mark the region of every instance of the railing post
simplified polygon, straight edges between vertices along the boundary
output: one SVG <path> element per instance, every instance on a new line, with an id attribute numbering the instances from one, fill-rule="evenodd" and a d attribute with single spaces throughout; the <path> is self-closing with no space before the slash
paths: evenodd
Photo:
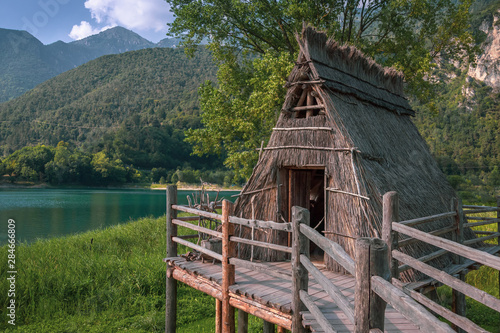
<path id="1" fill-rule="evenodd" d="M 500 219 L 500 196 L 497 196 L 497 209 L 498 207 L 497 214 L 497 218 Z M 500 291 L 500 269 L 498 272 L 498 285 Z M 500 222 L 498 222 L 497 225 L 497 232 L 500 232 Z M 500 245 L 500 235 L 497 239 L 497 245 Z M 500 313 L 499 314 L 500 316 Z"/>
<path id="2" fill-rule="evenodd" d="M 456 212 L 455 221 L 455 229 L 452 235 L 452 240 L 462 245 L 464 241 L 463 224 L 463 213 L 461 205 L 457 198 L 452 198 L 452 210 Z M 464 294 L 452 289 L 452 311 L 461 316 L 466 317 L 466 299 Z M 463 258 L 457 255 L 453 255 L 453 260 L 455 264 L 459 264 L 463 263 Z M 458 332 L 465 333 L 465 331 L 461 329 L 456 325 L 452 323 L 452 328 Z M 459 275 L 460 280 L 465 281 L 465 274 L 461 271 Z"/>
<path id="3" fill-rule="evenodd" d="M 384 326 L 386 302 L 374 292 L 371 289 L 371 276 L 380 276 L 390 281 L 391 275 L 387 258 L 388 246 L 384 241 L 374 238 L 359 238 L 356 242 L 356 275 L 355 298 L 355 333 L 363 333 L 367 332 L 371 329 L 379 329 L 383 332 Z"/>
<path id="4" fill-rule="evenodd" d="M 300 312 L 307 309 L 300 299 L 300 290 L 308 291 L 308 273 L 304 266 L 300 262 L 300 255 L 303 254 L 309 256 L 309 240 L 300 231 L 300 224 L 303 223 L 309 226 L 310 222 L 310 214 L 307 209 L 295 206 L 292 209 L 292 256 L 291 260 L 292 264 L 292 333 L 302 333 L 306 331 L 302 324 L 302 320 Z"/>
<path id="5" fill-rule="evenodd" d="M 229 287 L 235 283 L 235 267 L 229 263 L 229 259 L 235 255 L 235 243 L 230 241 L 230 237 L 234 235 L 234 225 L 228 221 L 233 209 L 233 204 L 225 199 L 222 203 L 222 231 L 223 235 L 222 240 L 222 254 L 223 258 L 222 263 L 222 292 L 223 296 L 222 305 L 222 332 L 227 333 L 235 333 L 235 313 L 234 309 L 230 304 Z"/>
<path id="6" fill-rule="evenodd" d="M 391 276 L 396 279 L 399 279 L 400 276 L 399 271 L 399 266 L 398 261 L 392 258 L 392 251 L 398 249 L 398 233 L 392 230 L 392 222 L 399 222 L 399 196 L 397 192 L 391 191 L 384 194 L 383 199 L 383 217 L 382 236 L 382 240 L 387 244 L 388 248 L 388 260 L 391 264 L 390 263 Z"/>
<path id="7" fill-rule="evenodd" d="M 172 241 L 172 237 L 177 237 L 177 226 L 172 223 L 172 219 L 176 218 L 176 211 L 171 206 L 177 203 L 177 187 L 174 185 L 169 185 L 166 190 L 166 253 L 167 257 L 177 257 L 177 244 Z M 177 281 L 173 277 L 169 277 L 167 273 L 166 282 L 166 301 L 165 324 L 165 333 L 175 332 L 176 330 Z M 168 265 L 167 270 L 168 272 Z"/>

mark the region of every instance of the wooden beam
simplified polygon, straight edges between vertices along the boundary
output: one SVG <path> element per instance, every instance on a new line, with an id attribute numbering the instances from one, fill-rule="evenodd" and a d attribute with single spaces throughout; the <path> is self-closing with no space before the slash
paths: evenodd
<path id="1" fill-rule="evenodd" d="M 380 277 L 386 280 L 391 280 L 391 275 L 390 266 L 388 260 L 388 246 L 383 240 L 376 238 L 372 238 L 370 246 L 370 277 Z M 385 313 L 386 305 L 387 305 L 386 301 L 373 291 L 373 289 L 370 278 L 370 313 L 369 317 L 370 325 L 370 329 L 375 329 L 377 328 L 384 332 Z"/>
<path id="2" fill-rule="evenodd" d="M 222 233 L 217 231 L 206 228 L 196 225 L 186 222 L 182 221 L 178 219 L 173 219 L 172 222 L 174 224 L 180 226 L 203 233 L 219 238 L 222 238 Z"/>
<path id="3" fill-rule="evenodd" d="M 180 205 L 172 205 L 172 208 L 176 210 L 201 216 L 217 220 L 221 220 L 222 219 L 222 215 L 201 210 Z"/>
<path id="4" fill-rule="evenodd" d="M 236 249 L 234 243 L 229 240 L 234 233 L 234 224 L 230 223 L 229 218 L 233 209 L 233 204 L 226 200 L 224 200 L 222 210 L 222 230 L 223 234 L 222 241 L 222 291 L 223 296 L 222 303 L 222 312 L 223 324 L 222 322 L 223 333 L 235 333 L 235 315 L 234 308 L 230 304 L 229 287 L 235 283 L 235 267 L 229 263 L 229 259 L 235 256 L 235 251 Z"/>
<path id="5" fill-rule="evenodd" d="M 458 315 L 454 313 L 448 309 L 436 303 L 430 299 L 426 297 L 420 293 L 413 290 L 408 289 L 404 287 L 402 282 L 396 279 L 392 279 L 392 283 L 398 288 L 424 306 L 438 315 L 448 320 L 454 324 L 460 327 L 466 331 L 472 333 L 487 333 L 488 331 L 480 327 L 470 320 L 465 317 Z"/>
<path id="6" fill-rule="evenodd" d="M 398 234 L 392 230 L 392 222 L 399 222 L 399 196 L 397 192 L 391 191 L 384 194 L 383 199 L 383 215 L 382 236 L 382 240 L 387 244 L 388 248 L 388 258 L 390 262 L 391 276 L 394 278 L 399 279 L 400 274 L 398 261 L 392 258 L 392 250 L 398 249 Z"/>
<path id="7" fill-rule="evenodd" d="M 300 225 L 303 224 L 309 226 L 310 220 L 310 214 L 308 210 L 302 207 L 292 206 L 292 235 L 293 239 L 292 244 L 292 296 L 292 333 L 305 333 L 306 331 L 302 324 L 301 310 L 303 312 L 306 308 L 304 304 L 301 300 L 300 291 L 308 291 L 308 273 L 304 266 L 300 263 L 300 255 L 304 254 L 309 257 L 309 241 L 300 231 Z"/>
<path id="8" fill-rule="evenodd" d="M 440 321 L 430 313 L 421 305 L 416 302 L 410 297 L 384 279 L 378 276 L 372 276 L 371 281 L 373 290 L 388 303 L 406 318 L 416 324 L 422 331 L 433 332 L 442 332 L 453 333 L 454 331 L 445 323 Z"/>
<path id="9" fill-rule="evenodd" d="M 358 238 L 356 241 L 356 263 L 355 267 L 356 271 L 354 276 L 356 277 L 354 306 L 355 304 L 355 333 L 364 333 L 369 331 L 370 327 L 369 319 L 370 305 L 370 273 L 369 269 L 370 261 L 370 238 Z"/>
<path id="10" fill-rule="evenodd" d="M 331 325 L 319 308 L 305 290 L 300 290 L 300 298 L 303 303 L 313 316 L 325 333 L 330 333 L 337 333 L 336 332 Z"/>
<path id="11" fill-rule="evenodd" d="M 229 239 L 233 242 L 243 243 L 244 244 L 257 246 L 274 250 L 281 251 L 287 253 L 292 253 L 292 248 L 289 247 L 265 242 L 257 241 L 233 236 Z"/>
<path id="12" fill-rule="evenodd" d="M 355 277 L 355 262 L 340 245 L 331 240 L 327 239 L 318 232 L 309 226 L 302 224 L 300 226 L 300 232 L 321 248 L 326 253 L 334 260 L 338 263 L 344 268 L 351 274 Z"/>
<path id="13" fill-rule="evenodd" d="M 442 219 L 449 217 L 452 217 L 456 215 L 455 211 L 451 212 L 448 212 L 434 215 L 430 216 L 413 219 L 399 222 L 400 224 L 408 226 L 414 226 L 420 224 L 434 221 Z M 395 222 L 397 221 L 392 221 Z"/>
<path id="14" fill-rule="evenodd" d="M 238 327 L 237 332 L 240 333 L 247 333 L 248 331 L 248 313 L 242 310 L 238 310 Z"/>
<path id="15" fill-rule="evenodd" d="M 407 235 L 413 237 L 430 244 L 447 250 L 451 252 L 488 266 L 498 270 L 500 270 L 500 258 L 482 251 L 471 248 L 464 245 L 458 244 L 452 241 L 431 235 L 422 231 L 402 225 L 398 223 L 393 223 L 392 226 L 395 231 L 406 234 Z"/>
<path id="16" fill-rule="evenodd" d="M 489 212 L 493 212 L 497 211 L 497 213 L 500 209 L 500 207 L 483 207 L 485 208 L 480 208 L 468 210 L 464 210 L 464 213 L 467 214 L 472 214 Z"/>
<path id="17" fill-rule="evenodd" d="M 274 129 L 273 127 L 273 131 L 295 131 L 310 130 L 314 131 L 319 130 L 331 131 L 332 133 L 334 130 L 334 128 L 330 127 L 295 127 L 283 128 L 279 128 L 275 127 Z"/>
<path id="18" fill-rule="evenodd" d="M 301 263 L 307 270 L 312 276 L 322 287 L 332 299 L 337 306 L 342 310 L 347 317 L 353 324 L 355 323 L 354 314 L 354 308 L 349 300 L 343 295 L 338 287 L 334 284 L 317 268 L 312 263 L 304 254 L 300 256 Z"/>
<path id="19" fill-rule="evenodd" d="M 272 221 L 264 221 L 252 219 L 248 219 L 231 216 L 230 218 L 230 222 L 236 224 L 242 225 L 248 227 L 253 227 L 263 229 L 269 229 L 285 231 L 291 232 L 292 228 L 291 227 L 291 223 L 280 223 Z"/>
<path id="20" fill-rule="evenodd" d="M 273 323 L 263 320 L 263 333 L 274 333 L 274 328 L 275 328 Z"/>
<path id="21" fill-rule="evenodd" d="M 171 185 L 166 188 L 166 251 L 167 257 L 177 257 L 177 245 L 172 239 L 177 236 L 177 226 L 171 222 L 176 218 L 176 211 L 171 207 L 177 203 L 177 187 Z M 177 298 L 177 281 L 174 277 L 166 275 L 166 299 L 165 322 L 165 332 L 167 333 L 176 331 Z"/>
<path id="22" fill-rule="evenodd" d="M 441 282 L 460 292 L 497 311 L 500 312 L 500 300 L 489 294 L 466 283 L 450 275 L 445 272 L 423 263 L 412 257 L 398 251 L 393 251 L 393 256 L 400 261 Z M 487 253 L 483 254 L 487 256 Z"/>
<path id="23" fill-rule="evenodd" d="M 216 305 L 215 327 L 215 332 L 218 333 L 222 333 L 222 301 L 217 299 L 215 299 Z"/>
<path id="24" fill-rule="evenodd" d="M 207 249 L 193 243 L 185 240 L 178 237 L 173 237 L 172 240 L 177 243 L 188 247 L 205 254 L 217 260 L 222 261 L 222 255 L 213 251 Z"/>

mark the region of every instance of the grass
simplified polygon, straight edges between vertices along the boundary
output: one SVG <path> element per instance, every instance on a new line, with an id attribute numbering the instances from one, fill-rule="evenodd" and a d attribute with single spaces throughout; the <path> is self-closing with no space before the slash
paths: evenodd
<path id="1" fill-rule="evenodd" d="M 80 332 L 165 332 L 165 266 L 162 260 L 165 256 L 165 217 L 157 218 L 144 218 L 137 221 L 76 235 L 39 241 L 29 244 L 21 244 L 16 246 L 16 268 L 18 272 L 16 283 L 16 327 L 7 324 L 6 307 L 8 303 L 6 274 L 7 260 L 7 246 L 0 247 L 0 332 L 31 332 L 35 333 Z M 213 298 L 179 282 L 178 287 L 178 332 L 186 333 L 214 332 L 215 302 Z M 262 332 L 262 322 L 256 318 L 249 316 L 249 332 Z M 179 228 L 179 234 L 193 233 L 183 228 Z M 187 248 L 179 245 L 179 253 L 187 253 Z"/>

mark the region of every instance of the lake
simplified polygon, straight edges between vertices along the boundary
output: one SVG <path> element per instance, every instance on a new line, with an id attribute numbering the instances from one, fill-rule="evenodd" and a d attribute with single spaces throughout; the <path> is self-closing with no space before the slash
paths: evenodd
<path id="1" fill-rule="evenodd" d="M 40 238 L 54 237 L 76 233 L 123 223 L 143 217 L 152 216 L 157 217 L 165 214 L 166 202 L 165 190 L 111 189 L 0 189 L 0 245 L 6 244 L 7 236 L 7 219 L 14 219 L 16 223 L 16 240 L 22 242 L 30 242 Z M 187 204 L 187 195 L 194 191 L 178 191 L 178 204 Z M 239 192 L 229 191 L 221 191 L 219 197 L 229 198 Z M 209 192 L 212 201 L 215 197 L 215 192 Z"/>

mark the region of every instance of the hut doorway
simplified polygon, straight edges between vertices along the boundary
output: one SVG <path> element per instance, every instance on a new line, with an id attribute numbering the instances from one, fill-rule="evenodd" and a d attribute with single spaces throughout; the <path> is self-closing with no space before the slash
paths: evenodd
<path id="1" fill-rule="evenodd" d="M 281 170 L 280 175 L 281 205 L 281 213 L 286 220 L 290 222 L 292 214 L 291 210 L 293 206 L 300 206 L 306 208 L 310 211 L 310 225 L 321 233 L 324 231 L 325 215 L 325 170 L 323 166 L 320 167 L 296 168 L 285 168 Z M 323 251 L 313 244 L 310 249 L 311 253 L 311 258 L 315 261 L 323 261 Z M 291 246 L 291 236 L 289 233 L 288 246 Z"/>

